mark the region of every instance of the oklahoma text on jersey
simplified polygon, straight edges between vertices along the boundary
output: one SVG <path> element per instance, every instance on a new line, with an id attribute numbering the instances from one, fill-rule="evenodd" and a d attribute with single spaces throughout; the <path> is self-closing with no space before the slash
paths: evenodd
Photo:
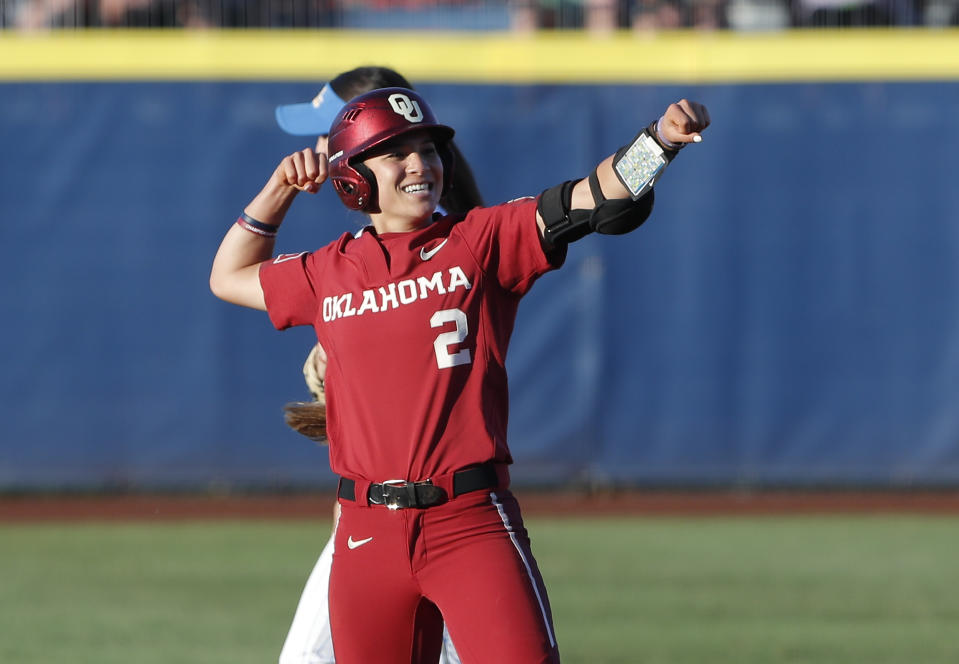
<path id="1" fill-rule="evenodd" d="M 364 290 L 356 300 L 361 302 L 358 309 L 354 304 L 354 293 L 349 292 L 334 296 L 325 297 L 322 304 L 323 322 L 331 322 L 337 319 L 371 313 L 376 313 L 425 299 L 433 295 L 443 295 L 454 292 L 457 288 L 471 289 L 472 285 L 460 266 L 454 266 L 445 271 L 434 272 L 432 276 L 409 279 L 389 283 L 376 289 Z"/>

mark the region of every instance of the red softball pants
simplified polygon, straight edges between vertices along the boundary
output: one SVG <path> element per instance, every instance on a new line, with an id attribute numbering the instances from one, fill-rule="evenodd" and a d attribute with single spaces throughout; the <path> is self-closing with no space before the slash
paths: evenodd
<path id="1" fill-rule="evenodd" d="M 409 664 L 433 647 L 420 641 L 441 633 L 440 613 L 463 664 L 559 664 L 559 657 L 546 590 L 530 548 L 530 543 L 515 497 L 507 490 L 480 490 L 459 496 L 443 504 L 423 509 L 397 509 L 340 499 L 342 511 L 336 532 L 329 591 L 332 637 L 337 664 Z"/>

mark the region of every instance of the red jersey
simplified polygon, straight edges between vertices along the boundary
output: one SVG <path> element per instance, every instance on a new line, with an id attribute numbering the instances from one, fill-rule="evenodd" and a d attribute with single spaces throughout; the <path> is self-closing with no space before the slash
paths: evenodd
<path id="1" fill-rule="evenodd" d="M 261 267 L 260 276 L 270 319 L 279 330 L 298 325 L 313 325 L 329 359 L 325 381 L 331 470 L 344 476 L 378 482 L 393 479 L 420 481 L 486 461 L 512 462 L 507 443 L 508 393 L 505 359 L 519 301 L 540 275 L 561 265 L 566 256 L 563 248 L 545 255 L 535 219 L 537 200 L 529 198 L 492 207 L 473 209 L 462 221 L 448 216 L 413 232 L 381 234 L 365 230 L 356 237 L 348 234 L 314 253 L 283 255 Z"/>

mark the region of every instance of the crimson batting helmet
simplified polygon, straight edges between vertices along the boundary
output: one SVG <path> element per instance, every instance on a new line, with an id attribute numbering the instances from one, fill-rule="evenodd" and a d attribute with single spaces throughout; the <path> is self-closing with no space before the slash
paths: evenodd
<path id="1" fill-rule="evenodd" d="M 372 173 L 362 162 L 363 155 L 378 146 L 405 133 L 426 129 L 432 133 L 444 168 L 442 195 L 448 192 L 452 182 L 453 154 L 448 145 L 454 134 L 454 129 L 438 123 L 432 110 L 423 97 L 413 90 L 395 87 L 378 89 L 355 97 L 344 106 L 333 120 L 329 136 L 329 176 L 338 195 L 347 207 L 355 210 L 376 211 L 376 181 Z"/>

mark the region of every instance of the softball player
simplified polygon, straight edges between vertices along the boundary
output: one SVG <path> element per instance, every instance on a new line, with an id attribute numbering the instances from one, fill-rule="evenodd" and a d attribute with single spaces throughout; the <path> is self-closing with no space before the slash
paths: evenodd
<path id="1" fill-rule="evenodd" d="M 287 156 L 225 236 L 215 257 L 210 282 L 214 294 L 229 302 L 266 311 L 277 328 L 311 324 L 328 356 L 326 387 L 331 468 L 341 477 L 338 490 L 341 514 L 336 530 L 329 591 L 334 649 L 339 664 L 410 662 L 418 629 L 434 620 L 429 607 L 439 608 L 463 662 L 559 662 L 549 604 L 517 503 L 509 490 L 505 356 L 519 301 L 541 275 L 562 265 L 569 244 L 591 232 L 618 234 L 636 229 L 651 213 L 654 184 L 685 143 L 697 141 L 710 120 L 703 105 L 685 100 L 670 105 L 662 117 L 597 166 L 586 178 L 553 186 L 537 196 L 470 211 L 466 216 L 433 216 L 454 166 L 447 146 L 455 132 L 437 121 L 425 99 L 410 89 L 390 88 L 369 92 L 348 102 L 334 120 L 329 139 L 330 159 L 309 149 Z M 276 232 L 298 191 L 316 192 L 328 176 L 346 207 L 367 211 L 372 225 L 356 236 L 349 234 L 315 251 L 271 257 Z"/>
<path id="2" fill-rule="evenodd" d="M 379 66 L 364 66 L 342 73 L 325 85 L 311 102 L 279 106 L 276 110 L 276 120 L 283 131 L 291 135 L 317 137 L 316 151 L 325 154 L 329 128 L 333 119 L 346 102 L 359 94 L 383 87 L 413 87 L 402 75 L 391 69 Z M 334 660 L 330 631 L 327 593 L 334 541 L 332 533 L 305 584 L 279 658 L 279 664 L 332 664 Z M 316 442 L 326 442 L 326 417 L 323 384 L 327 359 L 322 347 L 315 345 L 304 364 L 304 376 L 313 398 L 313 402 L 288 404 L 285 409 L 287 425 Z M 470 168 L 456 147 L 452 145 L 458 165 L 452 190 L 440 201 L 443 207 L 455 214 L 463 214 L 483 203 Z M 460 664 L 459 660 L 445 627 L 438 664 Z M 424 643 L 423 664 L 436 664 L 437 659 L 432 648 Z M 334 533 L 339 514 L 338 502 L 334 510 Z"/>

